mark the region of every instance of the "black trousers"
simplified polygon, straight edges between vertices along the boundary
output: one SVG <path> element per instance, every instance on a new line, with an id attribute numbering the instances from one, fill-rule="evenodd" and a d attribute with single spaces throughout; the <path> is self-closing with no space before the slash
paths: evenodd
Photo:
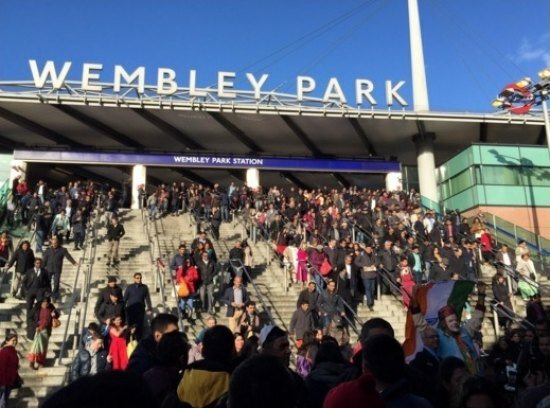
<path id="1" fill-rule="evenodd" d="M 126 315 L 127 319 L 126 320 L 128 327 L 135 325 L 136 329 L 135 334 L 138 341 L 143 337 L 143 333 L 145 314 L 145 305 L 141 303 L 136 303 L 131 305 L 126 308 Z"/>

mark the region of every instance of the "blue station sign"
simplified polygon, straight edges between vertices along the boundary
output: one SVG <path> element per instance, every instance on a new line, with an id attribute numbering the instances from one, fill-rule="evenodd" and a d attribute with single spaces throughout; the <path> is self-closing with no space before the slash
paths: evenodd
<path id="1" fill-rule="evenodd" d="M 320 158 L 300 157 L 277 157 L 255 156 L 188 154 L 154 154 L 95 152 L 22 150 L 14 150 L 14 159 L 31 162 L 41 162 L 75 164 L 126 165 L 143 165 L 167 167 L 238 169 L 256 168 L 262 170 L 324 172 L 371 173 L 378 173 L 401 172 L 400 162 L 390 161 L 367 159 Z"/>

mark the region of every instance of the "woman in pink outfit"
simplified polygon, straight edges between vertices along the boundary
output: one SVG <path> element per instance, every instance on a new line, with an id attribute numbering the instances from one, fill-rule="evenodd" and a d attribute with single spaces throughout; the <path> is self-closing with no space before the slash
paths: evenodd
<path id="1" fill-rule="evenodd" d="M 397 281 L 401 283 L 401 290 L 403 299 L 403 303 L 406 308 L 408 308 L 415 283 L 412 273 L 411 269 L 408 265 L 408 258 L 403 256 L 399 265 L 400 273 L 400 277 Z"/>
<path id="2" fill-rule="evenodd" d="M 308 279 L 307 261 L 308 259 L 307 246 L 305 242 L 302 242 L 298 250 L 297 255 L 296 279 L 297 282 L 301 282 L 304 286 Z"/>

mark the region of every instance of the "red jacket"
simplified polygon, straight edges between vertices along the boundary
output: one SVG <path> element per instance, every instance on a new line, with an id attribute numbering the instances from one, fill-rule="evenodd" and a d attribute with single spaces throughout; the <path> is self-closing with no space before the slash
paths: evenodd
<path id="1" fill-rule="evenodd" d="M 19 360 L 17 352 L 13 346 L 6 346 L 0 350 L 0 387 L 5 386 L 12 387 L 16 385 L 18 376 Z"/>
<path id="2" fill-rule="evenodd" d="M 483 233 L 480 238 L 481 250 L 484 252 L 491 252 L 492 250 L 492 244 L 493 240 L 491 234 L 487 233 Z"/>
<path id="3" fill-rule="evenodd" d="M 199 280 L 199 274 L 196 266 L 189 266 L 183 273 L 183 267 L 178 267 L 176 275 L 176 283 L 180 283 L 182 279 L 185 281 L 189 289 L 189 294 L 194 294 L 196 291 L 196 287 Z"/>

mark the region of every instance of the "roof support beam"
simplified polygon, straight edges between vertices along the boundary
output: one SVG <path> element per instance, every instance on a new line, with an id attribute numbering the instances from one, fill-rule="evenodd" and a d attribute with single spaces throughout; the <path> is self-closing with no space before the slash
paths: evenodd
<path id="1" fill-rule="evenodd" d="M 77 177 L 81 177 L 95 181 L 100 181 L 98 182 L 106 183 L 112 186 L 120 186 L 121 183 L 114 180 L 114 179 L 95 173 L 76 165 L 59 164 L 54 168 L 62 170 L 62 172 L 68 171 L 73 174 Z"/>
<path id="2" fill-rule="evenodd" d="M 541 145 L 545 144 L 546 140 L 546 130 L 545 126 L 541 126 L 541 127 L 538 138 L 536 143 L 539 145 Z"/>
<path id="3" fill-rule="evenodd" d="M 236 178 L 241 181 L 246 182 L 246 176 L 245 171 L 241 170 L 237 170 L 233 169 L 234 170 L 228 170 L 228 173 L 232 176 Z"/>
<path id="4" fill-rule="evenodd" d="M 350 187 L 351 184 L 349 183 L 347 179 L 344 178 L 341 174 L 337 173 L 331 173 L 331 174 L 338 182 L 340 184 L 344 187 L 346 188 Z"/>
<path id="5" fill-rule="evenodd" d="M 19 148 L 24 146 L 24 145 L 18 142 L 12 140 L 2 135 L 0 135 L 0 146 L 5 147 L 9 150 L 13 150 L 15 148 Z"/>
<path id="6" fill-rule="evenodd" d="M 183 168 L 173 168 L 173 170 L 177 172 L 194 183 L 197 183 L 202 185 L 208 187 L 212 186 L 214 184 L 212 182 L 206 179 L 190 170 Z"/>
<path id="7" fill-rule="evenodd" d="M 482 143 L 486 143 L 488 139 L 488 124 L 484 122 L 481 122 L 479 128 L 479 142 Z"/>
<path id="8" fill-rule="evenodd" d="M 305 132 L 288 116 L 284 115 L 279 116 L 287 125 L 297 137 L 310 151 L 315 157 L 321 157 L 325 156 L 309 138 Z"/>
<path id="9" fill-rule="evenodd" d="M 39 124 L 6 109 L 0 107 L 0 116 L 8 121 L 29 131 L 47 139 L 57 144 L 75 147 L 90 147 L 70 139 L 58 133 Z"/>
<path id="10" fill-rule="evenodd" d="M 157 116 L 153 113 L 145 109 L 141 109 L 133 108 L 132 111 L 148 122 L 162 131 L 169 136 L 178 143 L 182 143 L 186 146 L 187 150 L 206 150 L 204 146 L 199 143 L 195 141 L 186 134 L 177 128 L 173 126 Z"/>
<path id="11" fill-rule="evenodd" d="M 217 112 L 208 112 L 209 115 L 224 128 L 230 133 L 240 142 L 251 150 L 250 154 L 251 153 L 262 153 L 265 151 L 260 147 L 238 127 L 228 120 L 221 114 Z"/>
<path id="12" fill-rule="evenodd" d="M 55 108 L 81 123 L 113 140 L 121 145 L 137 149 L 143 149 L 145 146 L 105 124 L 87 115 L 68 105 L 51 105 Z"/>
<path id="13" fill-rule="evenodd" d="M 373 156 L 378 156 L 377 155 L 376 151 L 373 145 L 370 141 L 366 133 L 359 123 L 358 119 L 354 118 L 349 118 L 349 122 L 350 122 L 355 132 L 364 146 L 367 150 L 369 154 Z"/>
<path id="14" fill-rule="evenodd" d="M 310 188 L 309 186 L 296 177 L 293 173 L 287 171 L 284 171 L 280 172 L 281 176 L 291 183 L 295 185 L 300 188 L 309 190 Z"/>

